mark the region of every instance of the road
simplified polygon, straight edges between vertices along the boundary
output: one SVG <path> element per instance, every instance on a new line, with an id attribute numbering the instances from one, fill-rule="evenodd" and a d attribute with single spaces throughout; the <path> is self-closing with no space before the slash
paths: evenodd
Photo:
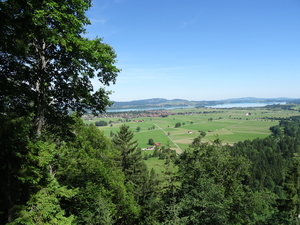
<path id="1" fill-rule="evenodd" d="M 183 151 L 182 150 L 172 139 L 164 130 L 165 129 L 163 129 L 156 124 L 153 124 L 164 132 L 164 133 L 170 140 L 180 151 L 180 152 L 177 153 L 182 153 Z"/>

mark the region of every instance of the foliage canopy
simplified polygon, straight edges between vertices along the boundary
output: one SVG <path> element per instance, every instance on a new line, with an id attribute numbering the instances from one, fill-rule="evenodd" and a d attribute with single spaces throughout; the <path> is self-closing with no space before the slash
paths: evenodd
<path id="1" fill-rule="evenodd" d="M 32 135 L 40 136 L 42 127 L 46 124 L 51 126 L 61 124 L 68 116 L 69 110 L 77 111 L 80 115 L 89 109 L 94 113 L 103 112 L 107 106 L 111 105 L 109 98 L 110 91 L 106 91 L 103 87 L 115 83 L 117 75 L 120 70 L 115 67 L 116 55 L 112 47 L 104 43 L 102 39 L 98 38 L 91 40 L 85 37 L 85 26 L 91 23 L 85 15 L 91 4 L 88 0 L 71 1 L 45 0 L 40 1 L 32 0 L 26 1 L 9 0 L 0 2 L 0 12 L 1 18 L 0 33 L 1 37 L 0 46 L 0 111 L 16 117 L 30 114 L 32 118 Z M 98 90 L 94 90 L 92 83 L 92 78 L 97 78 L 102 85 Z"/>

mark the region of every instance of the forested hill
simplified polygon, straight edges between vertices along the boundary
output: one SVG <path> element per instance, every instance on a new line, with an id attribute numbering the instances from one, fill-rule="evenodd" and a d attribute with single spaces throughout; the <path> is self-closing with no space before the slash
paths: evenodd
<path id="1" fill-rule="evenodd" d="M 136 100 L 132 101 L 120 102 L 114 102 L 112 108 L 117 108 L 122 107 L 126 108 L 135 107 L 151 107 L 170 106 L 183 106 L 194 105 L 192 106 L 199 105 L 210 105 L 217 104 L 217 101 L 192 101 L 181 99 L 175 99 L 169 100 L 162 98 L 151 98 L 153 99 Z"/>
<path id="2" fill-rule="evenodd" d="M 111 109 L 118 108 L 142 108 L 153 107 L 184 106 L 212 106 L 217 104 L 234 103 L 246 103 L 261 102 L 259 103 L 268 102 L 290 102 L 295 101 L 295 99 L 289 98 L 279 97 L 281 98 L 259 98 L 249 97 L 245 97 L 243 98 L 236 98 L 220 100 L 208 101 L 205 100 L 201 101 L 191 101 L 183 99 L 174 99 L 170 100 L 163 98 L 156 98 L 139 100 L 129 101 L 119 102 L 121 101 L 115 101 L 113 105 L 112 104 Z"/>

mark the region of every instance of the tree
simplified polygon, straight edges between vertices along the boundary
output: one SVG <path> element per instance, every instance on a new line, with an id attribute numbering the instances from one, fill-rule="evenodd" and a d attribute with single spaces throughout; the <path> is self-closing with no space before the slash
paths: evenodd
<path id="1" fill-rule="evenodd" d="M 64 200 L 62 204 L 68 215 L 75 215 L 75 224 L 124 224 L 126 220 L 128 225 L 138 216 L 139 210 L 133 195 L 131 189 L 128 190 L 125 184 L 125 175 L 114 159 L 120 156 L 118 151 L 112 148 L 112 144 L 109 139 L 104 136 L 103 132 L 91 124 L 87 127 L 83 125 L 82 121 L 78 121 L 74 126 L 74 130 L 76 137 L 74 141 L 63 144 L 60 150 L 57 171 L 57 178 L 61 184 L 71 187 L 77 190 L 77 194 L 73 198 Z"/>
<path id="2" fill-rule="evenodd" d="M 140 148 L 138 148 L 138 144 L 136 140 L 132 140 L 134 137 L 134 133 L 127 125 L 123 124 L 120 129 L 117 133 L 112 140 L 115 148 L 119 151 L 120 155 L 117 160 L 121 169 L 124 173 L 126 178 L 126 182 L 132 189 L 136 199 L 139 203 L 143 195 L 145 189 L 146 190 L 145 186 L 147 186 L 148 180 L 148 173 L 146 164 L 143 160 L 142 153 Z"/>
<path id="3" fill-rule="evenodd" d="M 153 157 L 159 157 L 160 153 L 159 146 L 155 146 L 153 154 Z"/>
<path id="4" fill-rule="evenodd" d="M 34 170 L 30 169 L 35 167 L 36 154 L 30 154 L 30 151 L 28 147 L 29 143 L 28 136 L 30 132 L 28 124 L 31 120 L 28 118 L 18 118 L 10 121 L 0 114 L 0 120 L 1 124 L 0 131 L 0 166 L 0 223 L 5 224 L 8 222 L 12 222 L 15 217 L 15 211 L 16 205 L 21 205 L 26 204 L 30 197 L 32 191 L 37 191 L 33 183 L 36 183 L 40 176 L 40 174 L 36 173 L 38 169 Z"/>
<path id="5" fill-rule="evenodd" d="M 161 200 L 158 196 L 158 194 L 161 190 L 159 186 L 161 182 L 159 178 L 158 174 L 156 174 L 153 168 L 152 168 L 150 172 L 149 180 L 149 184 L 142 203 L 142 207 L 140 219 L 140 223 L 138 224 L 160 224 L 157 222 L 158 216 L 158 215 L 161 211 Z"/>
<path id="6" fill-rule="evenodd" d="M 73 224 L 74 220 L 74 215 L 67 217 L 64 214 L 66 213 L 61 208 L 59 202 L 60 198 L 63 197 L 69 198 L 75 195 L 75 193 L 73 190 L 69 190 L 65 187 L 60 187 L 56 179 L 52 176 L 53 177 L 48 178 L 50 182 L 46 187 L 44 187 L 31 197 L 26 206 L 19 214 L 19 217 L 14 220 L 10 225 L 25 224 L 58 224 L 69 225 Z"/>
<path id="7" fill-rule="evenodd" d="M 177 128 L 181 126 L 181 122 L 180 124 L 179 122 L 175 124 L 175 128 Z"/>
<path id="8" fill-rule="evenodd" d="M 190 148 L 185 150 L 175 162 L 178 167 L 176 181 L 179 186 L 173 189 L 169 188 L 163 196 L 164 204 L 165 204 L 163 213 L 162 222 L 174 224 L 270 224 L 265 222 L 269 220 L 274 212 L 272 205 L 275 201 L 275 196 L 267 192 L 261 192 L 253 193 L 248 186 L 245 185 L 245 179 L 248 174 L 249 164 L 245 158 L 241 157 L 232 157 L 229 151 L 219 146 L 218 143 L 201 143 L 200 137 L 191 144 Z"/>
<path id="9" fill-rule="evenodd" d="M 112 104 L 109 100 L 110 91 L 106 91 L 103 87 L 95 91 L 91 82 L 91 78 L 97 78 L 104 87 L 115 83 L 117 75 L 120 70 L 114 66 L 116 55 L 113 49 L 100 38 L 90 39 L 84 37 L 85 28 L 90 22 L 85 14 L 91 5 L 91 1 L 86 0 L 70 1 L 37 1 L 31 0 L 26 1 L 8 0 L 0 2 L 1 15 L 0 33 L 1 37 L 0 46 L 0 112 L 7 114 L 15 118 L 22 115 L 31 115 L 31 137 L 35 138 L 40 136 L 44 125 L 49 129 L 69 121 L 69 110 L 77 111 L 80 115 L 90 109 L 95 114 L 105 111 L 106 107 Z"/>
<path id="10" fill-rule="evenodd" d="M 201 130 L 200 135 L 203 139 L 206 135 L 206 132 L 202 131 Z"/>
<path id="11" fill-rule="evenodd" d="M 142 128 L 138 126 L 136 129 L 136 130 L 138 133 L 141 129 Z"/>
<path id="12" fill-rule="evenodd" d="M 111 130 L 110 132 L 110 137 L 113 137 L 114 135 L 114 134 Z"/>
<path id="13" fill-rule="evenodd" d="M 144 160 L 148 160 L 149 156 L 147 153 L 144 153 L 144 157 L 143 158 Z"/>
<path id="14" fill-rule="evenodd" d="M 58 223 L 70 223 L 73 217 L 63 217 L 64 213 L 59 204 L 62 197 L 66 198 L 72 196 L 63 194 L 67 189 L 61 187 L 52 173 L 57 165 L 57 159 L 61 155 L 54 153 L 64 144 L 70 141 L 69 137 L 75 138 L 75 132 L 71 132 L 75 122 L 69 111 L 77 111 L 78 116 L 90 109 L 94 114 L 104 111 L 111 103 L 109 99 L 110 91 L 106 91 L 104 87 L 115 83 L 117 75 L 120 70 L 114 66 L 116 55 L 113 49 L 99 38 L 91 40 L 84 37 L 85 28 L 90 22 L 85 15 L 91 4 L 90 0 L 64 1 L 51 0 L 47 1 L 21 0 L 0 1 L 0 36 L 0 121 L 2 125 L 0 129 L 1 166 L 0 189 L 0 223 L 14 222 L 23 223 L 30 215 L 43 223 L 51 223 L 52 219 Z M 91 80 L 97 77 L 102 86 L 99 90 L 94 90 Z M 37 206 L 39 209 L 35 215 L 31 206 Z M 43 201 L 53 207 L 42 207 Z M 39 215 L 44 216 L 41 221 Z"/>
<path id="15" fill-rule="evenodd" d="M 151 137 L 148 141 L 149 146 L 150 145 L 154 145 L 154 142 L 152 138 Z"/>
<path id="16" fill-rule="evenodd" d="M 299 221 L 300 203 L 300 188 L 299 190 L 300 184 L 300 160 L 297 158 L 295 158 L 287 173 L 286 178 L 286 182 L 284 186 L 284 189 L 287 197 L 285 200 L 285 211 L 287 211 L 291 220 L 296 222 L 294 223 L 298 225 Z"/>
<path id="17" fill-rule="evenodd" d="M 282 135 L 282 131 L 280 127 L 281 126 L 276 125 L 278 126 L 274 126 L 270 127 L 270 132 L 271 130 L 274 136 L 278 136 Z"/>
<path id="18" fill-rule="evenodd" d="M 106 126 L 109 124 L 105 121 L 96 121 L 95 124 L 97 126 Z"/>
<path id="19" fill-rule="evenodd" d="M 60 224 L 71 224 L 72 218 L 64 216 L 64 210 L 61 209 L 60 202 L 62 197 L 68 198 L 74 195 L 73 191 L 61 186 L 57 181 L 55 177 L 56 158 L 58 149 L 53 140 L 53 135 L 48 141 L 43 133 L 43 139 L 35 142 L 28 140 L 29 132 L 30 134 L 28 123 L 29 118 L 20 118 L 10 121 L 5 121 L 0 128 L 0 147 L 1 151 L 0 160 L 0 224 L 51 224 L 51 221 L 55 221 Z"/>

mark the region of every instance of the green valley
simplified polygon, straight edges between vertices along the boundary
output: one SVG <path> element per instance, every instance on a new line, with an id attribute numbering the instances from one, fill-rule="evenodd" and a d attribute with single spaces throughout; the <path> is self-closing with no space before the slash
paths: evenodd
<path id="1" fill-rule="evenodd" d="M 139 147 L 143 149 L 148 147 L 148 140 L 151 138 L 155 141 L 165 145 L 169 142 L 171 148 L 179 152 L 187 148 L 195 137 L 199 136 L 200 132 L 204 131 L 206 134 L 202 141 L 208 142 L 217 136 L 224 142 L 222 143 L 231 145 L 240 141 L 248 140 L 252 140 L 256 138 L 264 138 L 271 134 L 269 128 L 278 124 L 280 118 L 285 118 L 291 116 L 295 116 L 300 114 L 296 107 L 291 110 L 286 110 L 279 108 L 262 108 L 257 108 L 235 109 L 237 108 L 227 109 L 199 108 L 179 109 L 167 111 L 166 110 L 154 111 L 149 111 L 146 117 L 144 111 L 126 112 L 115 114 L 106 114 L 96 118 L 92 117 L 85 118 L 85 123 L 94 123 L 98 121 L 105 121 L 109 124 L 106 126 L 99 126 L 99 129 L 103 131 L 106 136 L 110 136 L 112 131 L 113 134 L 118 130 L 120 125 L 125 124 L 135 131 L 135 137 L 138 141 Z M 181 123 L 180 127 L 175 128 L 175 123 Z M 141 128 L 140 131 L 136 131 L 137 126 Z"/>

